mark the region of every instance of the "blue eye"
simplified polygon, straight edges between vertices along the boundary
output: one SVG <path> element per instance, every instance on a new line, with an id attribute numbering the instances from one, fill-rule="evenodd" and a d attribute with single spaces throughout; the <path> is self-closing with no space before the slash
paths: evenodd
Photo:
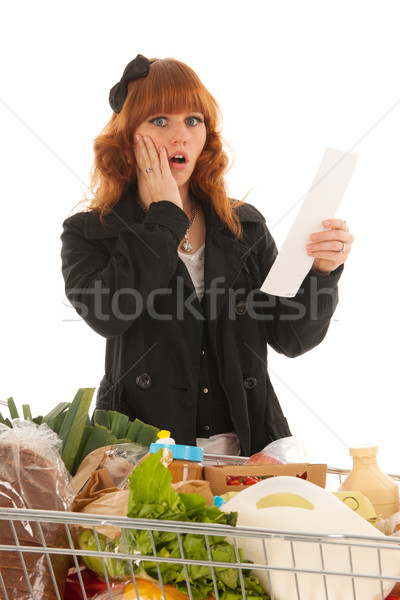
<path id="1" fill-rule="evenodd" d="M 186 120 L 187 125 L 193 127 L 199 124 L 204 122 L 200 117 L 192 116 L 190 118 L 189 116 Z"/>
<path id="2" fill-rule="evenodd" d="M 152 123 L 158 127 L 165 127 L 167 123 L 166 122 L 166 118 L 161 116 L 160 116 L 151 120 L 151 124 Z"/>

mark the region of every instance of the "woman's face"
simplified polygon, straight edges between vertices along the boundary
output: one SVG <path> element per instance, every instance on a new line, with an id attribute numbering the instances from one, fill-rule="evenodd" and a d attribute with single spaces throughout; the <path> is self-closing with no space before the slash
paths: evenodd
<path id="1" fill-rule="evenodd" d="M 196 112 L 185 112 L 177 114 L 168 114 L 152 115 L 138 127 L 135 133 L 143 136 L 147 136 L 152 139 L 158 152 L 161 146 L 166 149 L 171 171 L 179 187 L 183 186 L 188 183 L 193 172 L 198 158 L 202 152 L 206 141 L 206 129 L 204 121 L 204 114 Z"/>

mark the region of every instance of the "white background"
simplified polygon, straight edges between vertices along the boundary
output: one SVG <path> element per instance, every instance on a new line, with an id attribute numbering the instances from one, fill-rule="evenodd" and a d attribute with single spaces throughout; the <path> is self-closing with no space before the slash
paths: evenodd
<path id="1" fill-rule="evenodd" d="M 232 148 L 234 164 L 228 179 L 231 194 L 240 199 L 251 189 L 249 200 L 263 212 L 279 246 L 283 242 L 327 145 L 359 154 L 357 168 L 338 214 L 349 223 L 357 240 L 340 284 L 340 303 L 325 341 L 307 355 L 293 360 L 270 353 L 271 376 L 293 432 L 303 438 L 315 460 L 341 466 L 349 466 L 348 447 L 362 443 L 377 443 L 381 468 L 400 474 L 400 455 L 398 451 L 399 395 L 398 239 L 400 151 L 400 109 L 398 9 L 397 1 L 205 0 L 198 2 L 68 0 L 12 1 L 2 11 L 0 44 L 1 54 L 0 101 L 1 194 L 0 400 L 12 395 L 18 406 L 30 402 L 34 414 L 43 414 L 60 401 L 70 401 L 79 387 L 97 387 L 103 371 L 105 341 L 80 321 L 65 299 L 59 261 L 61 224 L 85 192 L 92 161 L 92 141 L 112 114 L 108 104 L 109 89 L 120 77 L 126 64 L 139 53 L 149 57 L 175 57 L 191 65 L 220 103 L 224 117 L 224 136 Z"/>

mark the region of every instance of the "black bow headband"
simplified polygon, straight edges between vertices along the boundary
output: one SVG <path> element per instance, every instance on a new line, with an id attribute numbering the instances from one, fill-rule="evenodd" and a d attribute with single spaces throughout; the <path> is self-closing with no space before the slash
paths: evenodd
<path id="1" fill-rule="evenodd" d="M 150 61 L 142 55 L 138 54 L 135 59 L 128 63 L 119 82 L 111 88 L 109 96 L 109 102 L 111 107 L 115 113 L 119 113 L 122 109 L 124 103 L 126 99 L 128 91 L 128 84 L 132 81 L 147 76 L 150 70 L 150 65 L 155 61 Z"/>

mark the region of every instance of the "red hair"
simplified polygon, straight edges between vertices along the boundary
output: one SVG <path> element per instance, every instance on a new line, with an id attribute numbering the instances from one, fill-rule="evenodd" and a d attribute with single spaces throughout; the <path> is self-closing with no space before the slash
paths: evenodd
<path id="1" fill-rule="evenodd" d="M 212 206 L 219 217 L 236 237 L 240 237 L 241 225 L 234 209 L 239 203 L 232 203 L 228 196 L 224 177 L 228 169 L 229 159 L 223 148 L 220 131 L 220 110 L 216 101 L 202 83 L 194 71 L 184 63 L 171 58 L 153 61 L 148 75 L 129 83 L 127 96 L 120 114 L 114 113 L 112 117 L 94 143 L 94 152 L 95 158 L 92 172 L 91 187 L 94 197 L 90 202 L 90 208 L 100 210 L 101 216 L 107 214 L 117 202 L 125 189 L 136 180 L 136 162 L 133 149 L 134 145 L 134 134 L 139 125 L 152 115 L 184 112 L 188 111 L 201 112 L 204 116 L 207 135 L 205 146 L 197 162 L 190 180 L 190 190 L 194 195 Z"/>

